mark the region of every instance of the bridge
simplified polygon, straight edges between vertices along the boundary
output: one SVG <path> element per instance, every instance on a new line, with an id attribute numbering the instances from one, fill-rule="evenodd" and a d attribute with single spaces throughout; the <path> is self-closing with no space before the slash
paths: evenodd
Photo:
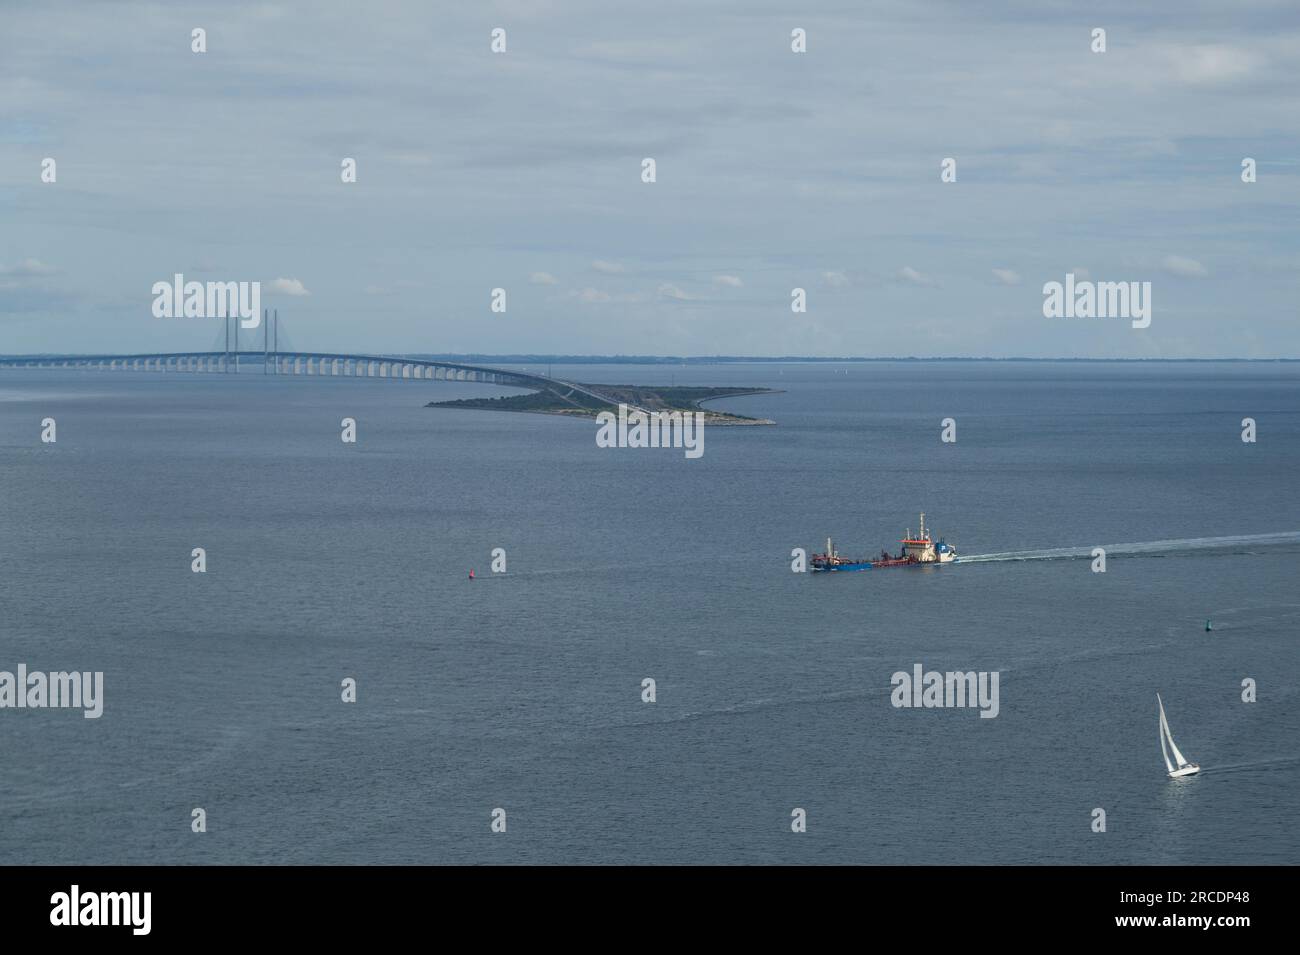
<path id="1" fill-rule="evenodd" d="M 245 368 L 260 367 L 263 374 L 274 375 L 385 379 L 397 381 L 434 380 L 487 383 L 547 392 L 578 407 L 572 395 L 580 394 L 614 407 L 619 403 L 581 384 L 520 371 L 421 358 L 289 351 L 196 351 L 152 354 L 0 356 L 0 370 L 23 369 L 78 369 L 103 372 L 120 371 L 167 373 L 240 373 L 242 358 Z"/>

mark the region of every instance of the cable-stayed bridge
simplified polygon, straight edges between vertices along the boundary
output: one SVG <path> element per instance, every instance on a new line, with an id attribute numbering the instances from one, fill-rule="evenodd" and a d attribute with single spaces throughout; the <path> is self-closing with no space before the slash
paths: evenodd
<path id="1" fill-rule="evenodd" d="M 550 393 L 573 404 L 576 393 L 616 407 L 618 402 L 580 383 L 519 371 L 429 358 L 278 350 L 278 321 L 274 340 L 265 329 L 261 350 L 239 350 L 237 333 L 235 349 L 230 348 L 227 334 L 227 349 L 181 352 L 89 355 L 51 354 L 0 357 L 0 371 L 20 369 L 77 369 L 99 372 L 123 371 L 134 372 L 208 374 L 252 374 L 341 378 L 375 378 L 402 381 L 437 380 L 494 384 Z"/>
<path id="2" fill-rule="evenodd" d="M 242 353 L 205 351 L 149 354 L 0 356 L 0 370 L 27 369 L 77 369 L 102 372 L 121 371 L 172 373 L 258 374 L 344 378 L 375 378 L 406 381 L 431 380 L 487 383 L 552 393 L 567 401 L 574 392 L 616 407 L 618 402 L 582 384 L 525 372 L 425 358 L 308 352 Z"/>

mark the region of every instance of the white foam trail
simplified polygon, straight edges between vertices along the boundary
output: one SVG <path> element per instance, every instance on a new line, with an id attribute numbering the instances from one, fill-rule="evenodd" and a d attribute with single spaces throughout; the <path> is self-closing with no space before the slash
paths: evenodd
<path id="1" fill-rule="evenodd" d="M 1258 770 L 1269 770 L 1275 768 L 1282 768 L 1300 761 L 1300 757 L 1294 756 L 1285 756 L 1268 759 L 1264 759 L 1250 762 L 1229 764 L 1211 767 L 1202 770 L 1202 772 L 1217 773 L 1225 773 Z"/>
<path id="2" fill-rule="evenodd" d="M 1108 557 L 1151 555 L 1186 551 L 1293 544 L 1300 544 L 1300 530 L 1267 534 L 1184 539 L 1102 545 Z M 1084 546 L 962 556 L 957 557 L 957 563 L 1091 558 L 1093 546 Z"/>

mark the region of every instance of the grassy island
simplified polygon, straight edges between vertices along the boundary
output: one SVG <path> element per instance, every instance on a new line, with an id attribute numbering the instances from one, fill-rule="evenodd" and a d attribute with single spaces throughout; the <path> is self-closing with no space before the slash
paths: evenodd
<path id="1" fill-rule="evenodd" d="M 477 398 L 430 402 L 427 407 L 473 409 L 555 414 L 592 418 L 602 411 L 616 411 L 619 403 L 653 412 L 668 411 L 703 412 L 707 424 L 751 425 L 774 424 L 772 420 L 755 418 L 715 411 L 701 407 L 703 402 L 734 396 L 777 393 L 774 389 L 743 387 L 667 387 L 632 385 L 576 384 L 572 386 L 557 382 L 553 388 L 507 397 Z"/>

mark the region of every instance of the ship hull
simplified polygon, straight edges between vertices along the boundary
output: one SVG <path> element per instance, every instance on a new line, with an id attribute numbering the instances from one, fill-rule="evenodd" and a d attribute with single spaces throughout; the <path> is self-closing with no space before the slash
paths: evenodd
<path id="1" fill-rule="evenodd" d="M 911 566 L 922 566 L 924 562 L 908 559 L 886 561 L 860 562 L 846 562 L 833 565 L 816 565 L 812 567 L 813 572 L 861 571 L 876 568 Z"/>

